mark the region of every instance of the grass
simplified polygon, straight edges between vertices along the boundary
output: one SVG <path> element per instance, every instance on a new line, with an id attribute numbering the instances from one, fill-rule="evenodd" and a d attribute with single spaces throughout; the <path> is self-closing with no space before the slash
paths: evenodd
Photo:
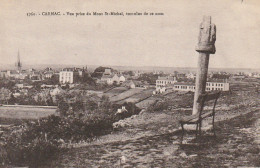
<path id="1" fill-rule="evenodd" d="M 0 106 L 0 124 L 4 124 L 19 123 L 23 121 L 24 120 L 33 120 L 42 118 L 56 113 L 56 109 L 52 108 L 48 108 L 30 107 L 20 107 L 22 106 L 16 107 Z"/>
<path id="2" fill-rule="evenodd" d="M 112 102 L 119 101 L 123 100 L 132 96 L 138 93 L 140 93 L 144 90 L 139 88 L 133 88 L 135 89 L 130 89 L 121 93 L 116 96 L 110 98 L 110 99 Z"/>
<path id="3" fill-rule="evenodd" d="M 104 95 L 109 96 L 107 97 L 112 97 L 117 95 L 128 90 L 128 88 L 124 87 L 117 87 L 115 88 L 114 88 L 104 93 Z"/>
<path id="4" fill-rule="evenodd" d="M 140 100 L 145 98 L 149 96 L 152 96 L 152 93 L 154 89 L 147 89 L 149 90 L 145 90 L 138 94 L 133 95 L 132 98 L 138 98 Z"/>
<path id="5" fill-rule="evenodd" d="M 137 103 L 136 106 L 140 108 L 145 108 L 154 103 L 156 100 L 152 98 L 147 98 L 149 99 L 146 99 L 142 101 Z"/>
<path id="6" fill-rule="evenodd" d="M 37 119 L 23 119 L 9 118 L 0 118 L 0 125 L 12 125 L 10 124 L 18 125 L 23 123 L 27 121 L 32 121 Z"/>

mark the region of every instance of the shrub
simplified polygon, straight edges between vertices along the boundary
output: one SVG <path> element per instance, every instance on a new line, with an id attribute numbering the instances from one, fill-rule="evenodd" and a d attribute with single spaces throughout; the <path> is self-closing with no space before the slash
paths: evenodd
<path id="1" fill-rule="evenodd" d="M 135 115 L 140 114 L 138 113 L 142 110 L 141 109 L 137 107 L 134 103 L 130 102 L 125 102 L 124 104 L 120 105 L 113 105 L 115 106 L 113 108 L 115 112 L 117 109 L 123 107 L 121 106 L 125 106 L 126 110 L 127 111 L 123 111 L 122 113 L 116 113 L 115 115 L 114 122 L 118 121 L 125 118 L 132 117 L 130 116 Z"/>
<path id="2" fill-rule="evenodd" d="M 31 126 L 25 125 L 20 125 L 9 130 L 6 134 L 2 136 L 0 141 L 2 142 L 0 151 L 1 155 L 0 160 L 3 165 L 8 164 L 19 166 L 30 166 L 35 167 L 43 163 L 46 159 L 50 159 L 57 152 L 59 148 L 59 142 L 55 139 L 51 138 L 47 139 L 46 133 L 41 132 L 37 132 L 38 128 L 33 129 Z"/>
<path id="3" fill-rule="evenodd" d="M 166 110 L 168 109 L 169 103 L 165 101 L 158 101 L 149 106 L 148 111 L 155 112 Z"/>
<path id="4" fill-rule="evenodd" d="M 67 117 L 51 116 L 47 118 L 40 120 L 36 122 L 28 122 L 18 127 L 13 128 L 1 138 L 1 150 L 0 152 L 1 156 L 0 161 L 3 163 L 16 164 L 14 165 L 21 166 L 28 165 L 34 167 L 41 164 L 48 159 L 55 155 L 55 153 L 59 151 L 61 145 L 60 141 L 71 142 L 77 142 L 81 140 L 90 140 L 96 137 L 107 133 L 112 130 L 113 119 L 108 115 L 94 114 L 89 116 L 85 116 L 84 119 L 79 119 L 75 117 Z"/>

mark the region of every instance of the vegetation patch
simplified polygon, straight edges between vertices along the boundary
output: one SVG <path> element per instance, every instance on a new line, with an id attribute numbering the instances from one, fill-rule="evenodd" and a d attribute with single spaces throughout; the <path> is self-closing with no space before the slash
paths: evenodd
<path id="1" fill-rule="evenodd" d="M 82 140 L 86 141 L 90 141 L 100 136 L 111 132 L 113 128 L 113 123 L 120 120 L 131 116 L 140 112 L 140 109 L 136 107 L 133 103 L 125 103 L 121 105 L 112 104 L 107 97 L 103 96 L 100 100 L 96 101 L 92 99 L 92 96 L 88 96 L 85 92 L 77 92 L 77 94 L 73 94 L 69 93 L 63 93 L 57 97 L 58 101 L 58 111 L 60 116 L 51 115 L 51 116 L 34 121 L 26 121 L 19 125 L 6 128 L 3 133 L 0 139 L 0 162 L 4 165 L 26 166 L 37 167 L 53 157 L 69 143 L 78 142 Z M 118 111 L 118 109 L 123 109 L 125 110 Z"/>

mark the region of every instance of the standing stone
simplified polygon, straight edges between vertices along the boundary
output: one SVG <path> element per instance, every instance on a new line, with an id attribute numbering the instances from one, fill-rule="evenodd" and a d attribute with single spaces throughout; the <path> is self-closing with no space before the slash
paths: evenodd
<path id="1" fill-rule="evenodd" d="M 208 67 L 209 61 L 209 56 L 210 54 L 214 54 L 216 50 L 215 48 L 216 34 L 216 27 L 215 25 L 211 23 L 211 16 L 203 16 L 203 21 L 200 25 L 200 30 L 198 40 L 198 44 L 196 47 L 196 51 L 199 52 L 198 66 L 196 78 L 195 92 L 194 99 L 193 109 L 192 113 L 193 115 L 198 113 L 201 107 L 201 104 L 197 103 L 197 102 L 199 95 L 205 93 L 207 78 Z"/>

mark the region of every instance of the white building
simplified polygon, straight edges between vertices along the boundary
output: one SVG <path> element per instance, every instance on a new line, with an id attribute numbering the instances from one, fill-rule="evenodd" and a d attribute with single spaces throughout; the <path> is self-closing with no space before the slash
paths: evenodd
<path id="1" fill-rule="evenodd" d="M 206 91 L 216 90 L 223 91 L 229 91 L 229 83 L 227 82 L 221 82 L 211 81 L 210 83 L 210 81 L 206 83 Z"/>
<path id="2" fill-rule="evenodd" d="M 122 83 L 126 81 L 126 78 L 122 75 L 120 75 L 119 78 L 119 83 Z"/>
<path id="3" fill-rule="evenodd" d="M 169 85 L 173 84 L 177 82 L 176 77 L 168 76 L 166 77 L 158 77 L 158 79 L 156 81 L 156 91 L 166 90 L 167 85 Z"/>
<path id="4" fill-rule="evenodd" d="M 76 82 L 79 77 L 79 73 L 80 69 L 74 68 L 64 68 L 61 72 L 60 70 L 59 77 L 59 82 L 63 84 L 68 83 L 68 84 L 72 84 L 72 83 Z"/>
<path id="5" fill-rule="evenodd" d="M 112 73 L 111 69 L 105 69 L 104 74 L 107 75 L 111 75 Z"/>
<path id="6" fill-rule="evenodd" d="M 176 82 L 174 85 L 174 86 L 173 90 L 180 91 L 190 91 L 194 92 L 195 90 L 195 84 L 193 83 L 188 83 L 180 82 Z"/>
<path id="7" fill-rule="evenodd" d="M 189 79 L 195 79 L 196 78 L 196 74 L 194 73 L 189 73 L 185 76 Z"/>
<path id="8" fill-rule="evenodd" d="M 111 84 L 115 83 L 117 84 L 122 83 L 126 81 L 125 77 L 122 75 L 118 76 L 117 74 L 110 74 L 112 75 L 103 74 L 103 76 L 101 78 L 100 82 L 103 83 L 107 83 L 109 85 L 113 85 Z"/>
<path id="9" fill-rule="evenodd" d="M 4 74 L 7 76 L 4 76 L 8 78 L 21 79 L 26 79 L 24 78 L 28 75 L 26 73 L 15 71 L 17 70 L 9 70 Z"/>
<path id="10" fill-rule="evenodd" d="M 60 83 L 73 83 L 73 73 L 74 75 L 73 71 L 61 71 L 59 74 L 59 79 Z"/>
<path id="11" fill-rule="evenodd" d="M 225 82 L 213 81 L 215 82 L 211 81 L 213 82 L 207 82 L 206 85 L 206 91 L 211 91 L 215 90 L 224 91 L 229 91 L 229 83 Z M 178 82 L 174 84 L 174 88 L 173 89 L 177 91 L 190 91 L 195 92 L 195 84 L 193 83 L 184 83 Z"/>
<path id="12" fill-rule="evenodd" d="M 52 68 L 47 67 L 44 71 L 43 74 L 44 78 L 47 79 L 51 78 L 54 74 L 54 72 Z"/>

